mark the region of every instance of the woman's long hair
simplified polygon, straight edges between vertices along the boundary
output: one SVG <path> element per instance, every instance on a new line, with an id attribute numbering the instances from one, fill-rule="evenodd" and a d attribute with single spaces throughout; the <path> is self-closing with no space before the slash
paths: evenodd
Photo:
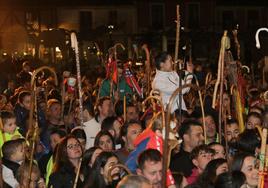
<path id="1" fill-rule="evenodd" d="M 86 183 L 84 187 L 85 188 L 105 188 L 107 185 L 103 176 L 103 174 L 101 174 L 101 172 L 104 167 L 109 159 L 109 158 L 114 157 L 118 158 L 117 157 L 113 152 L 106 152 L 104 151 L 100 153 L 100 154 L 96 159 L 94 163 L 90 174 L 89 175 L 88 180 L 87 178 Z"/>
<path id="2" fill-rule="evenodd" d="M 241 171 L 241 169 L 243 165 L 244 161 L 246 157 L 255 157 L 255 156 L 249 153 L 240 153 L 236 155 L 235 155 L 231 165 L 231 171 Z"/>
<path id="3" fill-rule="evenodd" d="M 93 155 L 97 149 L 101 149 L 101 148 L 93 146 L 93 147 L 90 148 L 84 152 L 82 163 L 81 167 L 82 167 L 83 172 L 86 177 L 89 175 L 92 170 L 92 168 L 93 164 L 90 164 L 92 159 Z"/>
<path id="4" fill-rule="evenodd" d="M 219 175 L 216 180 L 214 188 L 239 188 L 246 183 L 246 178 L 244 174 L 240 171 L 234 171 L 230 173 L 227 172 Z"/>
<path id="5" fill-rule="evenodd" d="M 209 162 L 203 172 L 198 178 L 197 180 L 197 184 L 201 185 L 201 187 L 213 187 L 213 185 L 215 182 L 217 177 L 216 172 L 217 168 L 221 165 L 228 162 L 227 161 L 226 159 L 218 158 L 220 159 L 215 159 Z"/>
<path id="6" fill-rule="evenodd" d="M 68 135 L 58 144 L 57 148 L 55 164 L 53 170 L 53 172 L 58 172 L 62 167 L 67 168 L 65 167 L 72 169 L 74 171 L 75 171 L 75 167 L 74 166 L 69 159 L 67 151 L 67 146 L 68 140 L 73 138 L 74 139 L 80 144 L 78 139 L 72 135 Z M 82 152 L 82 148 L 81 145 L 80 145 L 81 149 Z"/>

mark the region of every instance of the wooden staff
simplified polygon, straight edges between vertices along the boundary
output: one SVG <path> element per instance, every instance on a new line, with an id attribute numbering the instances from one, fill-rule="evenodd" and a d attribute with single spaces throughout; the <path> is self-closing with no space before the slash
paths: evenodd
<path id="1" fill-rule="evenodd" d="M 74 188 L 78 187 L 77 186 L 80 173 L 81 166 L 82 162 L 82 156 L 79 160 L 79 162 L 76 174 L 75 179 L 75 181 L 73 187 Z"/>
<path id="2" fill-rule="evenodd" d="M 202 122 L 204 134 L 205 142 L 207 145 L 207 136 L 206 131 L 205 118 L 205 114 L 203 100 L 202 96 L 201 89 L 196 90 L 198 91 L 199 101 L 200 101 L 200 105 L 202 116 Z M 195 79 L 197 87 L 200 88 L 199 82 L 197 76 L 195 74 L 191 73 L 190 73 L 186 75 L 185 78 L 185 84 L 187 80 L 188 75 L 189 76 L 193 76 Z"/>
<path id="3" fill-rule="evenodd" d="M 66 93 L 65 89 L 64 76 L 63 78 L 62 84 L 61 97 L 62 101 L 61 102 L 61 110 L 62 108 L 61 115 L 61 119 L 64 120 L 64 115 L 65 101 L 65 93 Z"/>
<path id="4" fill-rule="evenodd" d="M 34 71 L 31 78 L 31 95 L 32 99 L 34 99 L 34 98 L 36 94 L 34 90 L 35 84 L 35 83 L 37 76 L 38 73 L 43 71 L 46 70 L 50 71 L 54 77 L 55 84 L 56 86 L 58 85 L 58 81 L 56 73 L 51 67 L 45 66 L 43 66 L 39 68 Z M 34 100 L 32 100 L 31 100 L 29 116 L 29 126 L 30 127 L 27 129 L 31 131 L 33 126 L 34 110 L 34 106 L 38 104 L 35 104 Z M 26 139 L 27 141 L 27 136 Z"/>
<path id="5" fill-rule="evenodd" d="M 176 24 L 176 35 L 175 50 L 175 54 L 174 61 L 176 62 L 178 58 L 179 46 L 180 30 L 180 14 L 179 5 L 177 5 L 176 8 L 176 13 L 177 17 Z M 174 64 L 174 70 L 177 70 L 177 64 Z"/>
<path id="6" fill-rule="evenodd" d="M 79 111 L 80 121 L 80 125 L 83 126 L 83 106 L 82 89 L 81 76 L 80 67 L 79 54 L 78 43 L 76 35 L 73 31 L 71 34 L 71 43 L 73 50 L 74 48 L 75 54 L 76 63 L 77 75 L 78 90 L 79 96 Z"/>
<path id="7" fill-rule="evenodd" d="M 36 84 L 34 84 L 34 93 L 35 91 L 34 100 L 35 104 L 34 109 L 35 109 L 36 117 L 34 124 L 33 131 L 31 147 L 30 156 L 29 173 L 29 178 L 27 184 L 27 188 L 30 188 L 30 184 L 32 180 L 32 175 L 31 177 L 32 171 L 34 156 L 35 149 L 36 143 L 38 136 L 38 124 L 37 103 L 36 86 Z"/>
<path id="8" fill-rule="evenodd" d="M 208 85 L 212 79 L 212 73 L 210 72 L 208 72 L 205 79 L 205 85 Z"/>
<path id="9" fill-rule="evenodd" d="M 65 100 L 66 91 L 65 86 L 65 78 L 68 78 L 70 76 L 70 72 L 66 71 L 64 71 L 62 77 L 63 78 L 62 83 L 62 88 L 61 92 L 62 100 L 61 109 L 62 107 L 61 116 L 62 121 L 64 118 L 64 114 Z"/>
<path id="10" fill-rule="evenodd" d="M 165 121 L 165 115 L 164 106 L 161 99 L 155 96 L 152 95 L 148 97 L 142 102 L 142 105 L 144 109 L 147 102 L 148 101 L 149 101 L 154 104 L 155 102 L 153 101 L 157 101 L 159 104 L 161 108 L 162 122 L 162 126 L 164 127 L 166 126 Z M 154 115 L 156 114 L 154 111 Z"/>
<path id="11" fill-rule="evenodd" d="M 148 47 L 148 45 L 147 44 L 143 44 L 142 47 L 143 50 L 145 51 L 146 55 L 145 70 L 147 78 L 147 85 L 146 83 L 147 87 L 147 96 L 148 96 L 151 89 L 151 72 L 150 57 L 150 53 Z"/>
<path id="12" fill-rule="evenodd" d="M 126 115 L 127 111 L 126 113 L 127 104 L 126 99 L 126 95 L 124 95 L 123 100 L 123 114 L 124 122 L 126 122 L 126 118 L 127 120 Z"/>
<path id="13" fill-rule="evenodd" d="M 35 70 L 32 75 L 31 80 L 31 98 L 32 98 L 30 106 L 29 119 L 29 126 L 28 131 L 26 135 L 26 140 L 29 144 L 31 148 L 30 157 L 29 177 L 29 179 L 27 183 L 27 188 L 31 187 L 30 186 L 32 169 L 33 161 L 33 157 L 35 149 L 36 142 L 38 137 L 38 116 L 37 105 L 38 107 L 37 100 L 37 95 L 36 80 L 38 73 L 39 73 L 45 69 L 50 71 L 53 75 L 55 79 L 54 78 L 56 87 L 58 84 L 57 76 L 55 71 L 51 68 L 46 66 L 44 66 Z M 30 139 L 31 135 L 33 137 Z M 34 114 L 35 111 L 35 116 Z M 26 161 L 26 156 L 25 159 Z"/>
<path id="14" fill-rule="evenodd" d="M 3 167 L 2 164 L 2 155 L 0 155 L 0 187 L 3 187 L 3 180 L 2 167 Z M 3 137 L 4 135 L 3 131 L 2 133 L 3 127 L 3 122 L 1 116 L 0 119 L 0 127 Z"/>
<path id="15" fill-rule="evenodd" d="M 212 108 L 216 109 L 216 101 L 218 88 L 222 79 L 223 70 L 222 69 L 224 66 L 224 56 L 225 50 L 227 46 L 227 31 L 224 31 L 223 38 L 222 36 L 221 42 L 221 46 L 219 55 L 218 64 L 217 79 L 214 89 L 213 100 L 212 104 Z"/>
<path id="16" fill-rule="evenodd" d="M 234 37 L 235 47 L 236 45 L 237 59 L 239 62 L 240 58 L 240 46 L 237 35 L 238 35 L 238 28 L 234 29 L 232 32 Z"/>
<path id="17" fill-rule="evenodd" d="M 242 108 L 240 95 L 238 91 L 236 86 L 234 85 L 232 85 L 230 89 L 231 93 L 231 95 L 233 95 L 236 101 L 235 105 L 237 117 L 238 122 L 239 126 L 240 133 L 242 133 L 244 130 L 245 129 L 243 117 L 243 110 Z"/>
<path id="18" fill-rule="evenodd" d="M 264 179 L 265 175 L 264 172 L 265 162 L 266 150 L 267 134 L 267 128 L 263 128 L 261 136 L 261 144 L 260 159 L 260 163 L 259 168 L 260 178 L 258 180 L 258 188 L 263 188 L 264 186 Z"/>
<path id="19" fill-rule="evenodd" d="M 171 96 L 169 100 L 169 102 L 167 106 L 166 120 L 165 125 L 169 125 L 167 126 L 165 126 L 165 135 L 167 135 L 165 138 L 164 142 L 163 155 L 163 168 L 162 183 L 162 187 L 166 187 L 166 175 L 168 167 L 167 164 L 168 158 L 167 160 L 168 154 L 168 138 L 170 131 L 170 125 L 169 127 L 171 120 L 171 114 L 172 106 L 179 93 L 183 91 L 182 90 L 186 88 L 190 88 L 198 91 L 202 89 L 196 86 L 198 85 L 188 84 L 183 85 L 183 86 L 176 89 Z M 204 109 L 203 103 L 201 101 L 203 100 L 200 100 L 200 105 L 201 109 Z M 204 128 L 204 132 L 206 132 L 205 130 Z M 205 127 L 204 124 L 203 127 Z"/>
<path id="20" fill-rule="evenodd" d="M 166 123 L 165 118 L 165 114 L 164 107 L 163 103 L 161 99 L 155 96 L 151 95 L 145 99 L 142 103 L 142 105 L 145 109 L 146 102 L 149 101 L 152 103 L 152 101 L 157 101 L 161 107 L 161 111 L 162 127 L 166 128 L 165 129 L 165 135 L 163 147 L 163 154 L 162 152 L 163 159 L 162 164 L 163 162 L 162 180 L 162 187 L 166 187 L 166 182 L 167 166 L 168 145 L 169 127 L 169 124 L 167 124 Z M 155 113 L 153 117 L 153 119 L 161 114 L 158 113 Z M 167 133 L 168 130 L 168 135 Z"/>

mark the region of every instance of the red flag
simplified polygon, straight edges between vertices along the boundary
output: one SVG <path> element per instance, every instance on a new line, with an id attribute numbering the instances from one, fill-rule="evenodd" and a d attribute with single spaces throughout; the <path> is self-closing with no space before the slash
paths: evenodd
<path id="1" fill-rule="evenodd" d="M 106 77 L 107 79 L 110 78 L 112 79 L 114 83 L 117 83 L 118 80 L 118 76 L 117 65 L 116 61 L 111 59 L 110 57 L 106 65 Z"/>

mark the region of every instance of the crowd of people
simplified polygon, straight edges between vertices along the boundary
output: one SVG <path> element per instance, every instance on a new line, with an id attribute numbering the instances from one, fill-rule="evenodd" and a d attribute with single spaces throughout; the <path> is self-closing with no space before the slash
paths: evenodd
<path id="1" fill-rule="evenodd" d="M 211 108 L 211 96 L 205 97 L 205 116 L 203 120 L 199 104 L 192 106 L 188 96 L 193 91 L 188 87 L 184 88 L 174 101 L 171 108 L 171 127 L 175 135 L 176 144 L 167 156 L 168 160 L 163 162 L 163 146 L 166 139 L 161 117 L 156 115 L 160 111 L 166 109 L 173 93 L 178 87 L 195 82 L 192 74 L 199 75 L 197 79 L 204 79 L 203 75 L 207 74 L 198 64 L 194 66 L 190 61 L 187 65 L 183 75 L 191 74 L 185 81 L 182 75 L 173 70 L 173 61 L 171 55 L 165 52 L 156 55 L 153 67 L 156 69 L 151 88 L 158 91 L 163 105 L 156 103 L 147 106 L 146 111 L 142 110 L 141 103 L 143 99 L 135 100 L 135 88 L 127 82 L 123 63 L 117 62 L 118 83 L 113 82 L 112 77 L 99 78 L 90 83 L 89 75 L 83 75 L 82 84 L 83 95 L 82 110 L 77 102 L 77 89 L 68 85 L 68 80 L 60 79 L 59 86 L 54 85 L 54 78 L 44 72 L 36 78 L 36 102 L 31 93 L 33 89 L 31 85 L 32 72 L 31 63 L 24 61 L 21 72 L 16 73 L 17 80 L 9 80 L 0 100 L 1 120 L 0 144 L 2 159 L 1 174 L 4 187 L 21 188 L 74 188 L 158 188 L 163 187 L 163 173 L 166 177 L 164 184 L 170 188 L 239 188 L 244 187 L 253 188 L 258 186 L 260 175 L 258 168 L 262 135 L 257 128 L 261 129 L 265 122 L 264 118 L 267 113 L 265 100 L 260 98 L 260 88 L 251 86 L 252 82 L 248 77 L 244 77 L 247 86 L 253 88 L 251 93 L 244 93 L 245 101 L 243 110 L 244 118 L 244 130 L 239 126 L 239 122 L 236 118 L 236 112 L 234 102 L 228 90 L 224 90 L 224 97 L 223 106 L 230 106 L 230 114 L 223 117 L 221 123 L 226 125 L 219 128 L 218 108 Z M 34 126 L 28 124 L 31 118 L 38 122 L 38 128 L 35 147 L 29 147 L 29 136 Z M 30 112 L 32 103 L 38 107 L 32 118 Z M 165 162 L 169 165 L 167 172 L 163 172 Z M 263 181 L 263 185 L 268 187 L 266 176 Z M 33 160 L 29 157 L 31 152 L 35 152 Z M 61 92 L 64 87 L 65 93 Z"/>

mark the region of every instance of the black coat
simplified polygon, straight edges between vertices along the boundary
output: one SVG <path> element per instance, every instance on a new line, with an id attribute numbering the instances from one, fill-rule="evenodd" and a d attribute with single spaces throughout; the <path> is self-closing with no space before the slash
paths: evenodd
<path id="1" fill-rule="evenodd" d="M 72 167 L 64 166 L 60 168 L 59 171 L 55 172 L 50 175 L 49 180 L 48 188 L 73 188 L 73 187 L 75 180 L 76 173 L 75 173 L 73 168 Z M 78 177 L 77 188 L 82 188 L 83 186 L 81 185 L 83 185 L 82 181 Z"/>

